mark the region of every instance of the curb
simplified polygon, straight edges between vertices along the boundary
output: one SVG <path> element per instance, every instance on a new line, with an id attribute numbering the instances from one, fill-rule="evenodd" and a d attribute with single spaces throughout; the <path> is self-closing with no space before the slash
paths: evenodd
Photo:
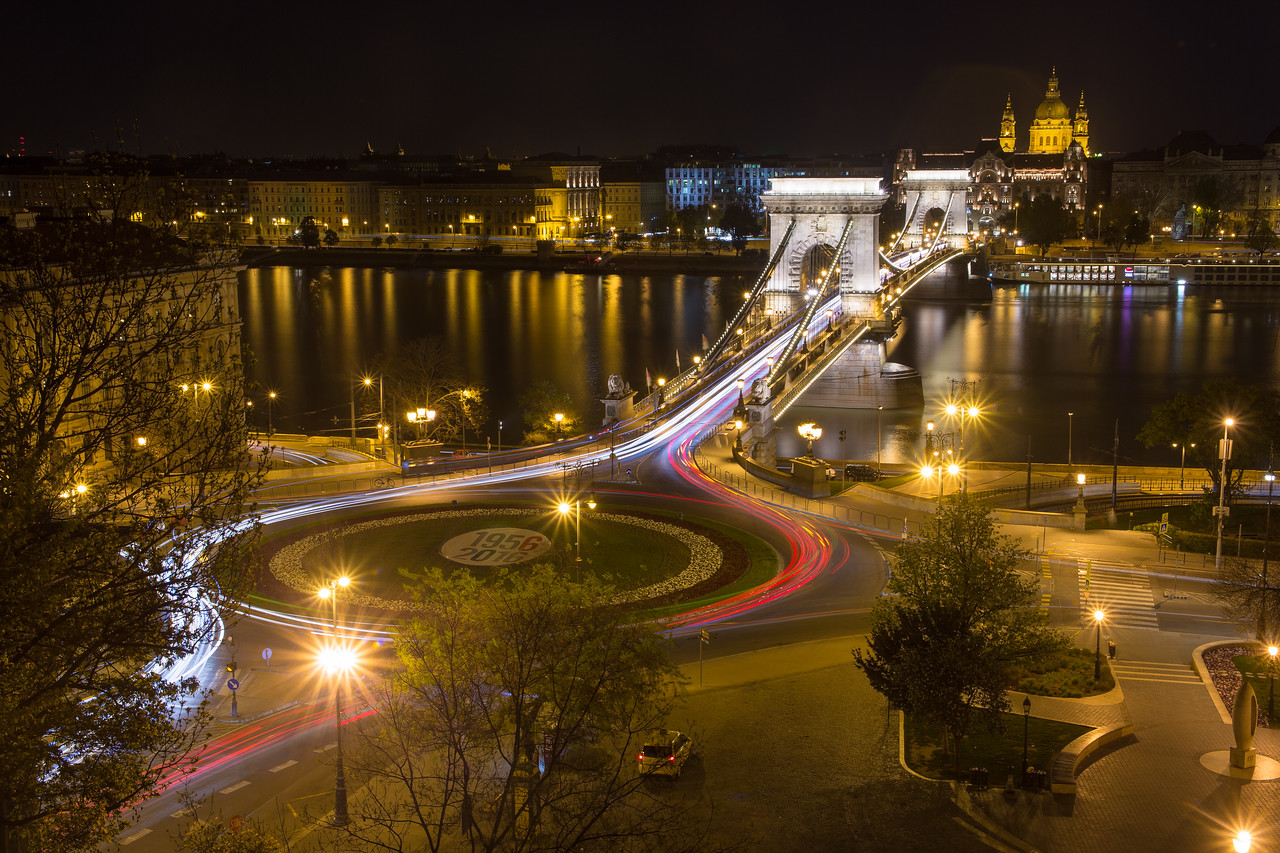
<path id="1" fill-rule="evenodd" d="M 1224 640 L 1203 644 L 1192 651 L 1192 662 L 1197 674 L 1208 690 L 1211 700 L 1219 714 L 1222 722 L 1227 725 L 1232 725 L 1232 714 L 1225 706 L 1203 660 L 1203 653 L 1211 649 L 1226 646 L 1245 646 L 1253 648 L 1262 648 L 1261 644 L 1251 640 Z"/>
<path id="2" fill-rule="evenodd" d="M 214 717 L 213 722 L 232 725 L 236 725 L 255 722 L 299 705 L 298 700 L 292 700 L 280 706 L 257 714 L 251 717 L 247 717 L 239 716 L 234 718 L 226 717 Z"/>
<path id="3" fill-rule="evenodd" d="M 1050 791 L 1054 794 L 1068 794 L 1074 796 L 1077 791 L 1076 777 L 1078 768 L 1096 751 L 1106 745 L 1134 734 L 1134 725 L 1130 723 L 1123 723 L 1111 727 L 1095 729 L 1075 739 L 1054 757 L 1050 763 Z"/>

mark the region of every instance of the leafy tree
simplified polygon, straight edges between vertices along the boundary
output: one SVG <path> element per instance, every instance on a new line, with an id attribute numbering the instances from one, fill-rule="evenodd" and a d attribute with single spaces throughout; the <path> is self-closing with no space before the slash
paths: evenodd
<path id="1" fill-rule="evenodd" d="M 1151 233 L 1151 225 L 1149 220 L 1135 210 L 1128 219 L 1123 232 L 1123 245 L 1136 246 L 1144 244 L 1149 240 Z"/>
<path id="2" fill-rule="evenodd" d="M 1236 422 L 1230 430 L 1234 450 L 1228 464 L 1228 497 L 1237 490 L 1244 471 L 1249 468 L 1267 468 L 1272 446 L 1280 439 L 1280 396 L 1274 391 L 1246 384 L 1234 378 L 1207 381 L 1198 392 L 1181 392 L 1155 408 L 1136 437 L 1148 448 L 1177 445 L 1188 448 L 1188 458 L 1205 470 L 1217 489 L 1221 478 L 1221 461 L 1218 456 L 1218 443 L 1223 435 L 1225 418 L 1230 417 Z"/>
<path id="3" fill-rule="evenodd" d="M 383 237 L 375 235 L 371 239 L 371 243 L 372 247 L 376 249 L 383 244 Z"/>
<path id="4" fill-rule="evenodd" d="M 305 248 L 318 248 L 321 244 L 321 233 L 318 225 L 313 216 L 306 216 L 302 221 L 297 232 L 297 239 L 299 244 Z"/>
<path id="5" fill-rule="evenodd" d="M 103 169 L 64 209 L 88 209 L 91 216 L 20 234 L 7 241 L 0 282 L 0 470 L 0 571 L 7 580 L 0 613 L 0 833 L 31 850 L 95 850 L 127 825 L 129 808 L 150 794 L 200 737 L 194 679 L 169 682 L 149 664 L 170 665 L 188 655 L 204 639 L 209 610 L 249 589 L 253 523 L 242 519 L 249 490 L 261 477 L 246 452 L 244 369 L 238 356 L 235 256 L 216 247 L 177 238 L 169 227 L 149 228 L 99 211 L 138 210 L 141 174 Z M 200 529 L 200 536 L 171 536 L 173 527 Z M 223 541 L 199 560 L 200 542 Z"/>
<path id="6" fill-rule="evenodd" d="M 341 241 L 339 236 L 333 229 L 326 229 L 323 236 L 323 242 L 326 246 L 331 248 L 337 245 Z"/>
<path id="7" fill-rule="evenodd" d="M 1019 577 L 1016 567 L 1030 556 L 1012 538 L 997 533 L 987 507 L 964 492 L 948 497 L 925 526 L 920 538 L 901 543 L 893 560 L 889 591 L 895 595 L 878 600 L 873 610 L 868 652 L 854 650 L 855 664 L 866 673 L 872 687 L 904 710 L 940 725 L 945 736 L 964 737 L 975 719 L 985 727 L 1000 730 L 1008 704 L 1005 696 L 1017 667 L 1066 645 L 1065 637 L 1051 629 L 1035 604 L 1036 583 Z"/>
<path id="8" fill-rule="evenodd" d="M 483 851 L 676 850 L 701 847 L 696 821 L 707 816 L 697 795 L 689 799 L 653 797 L 634 770 L 635 756 L 647 732 L 662 726 L 682 688 L 678 670 L 669 660 L 666 645 L 654 628 L 604 604 L 609 592 L 592 579 L 577 585 L 546 565 L 502 574 L 486 584 L 467 574 L 450 577 L 430 573 L 419 596 L 426 613 L 405 623 L 396 637 L 397 663 L 375 695 L 379 713 L 357 737 L 346 766 L 359 794 L 351 802 L 350 836 L 378 849 L 405 850 L 411 833 L 420 839 L 412 849 L 454 849 L 460 845 Z"/>
<path id="9" fill-rule="evenodd" d="M 385 240 L 385 245 L 389 248 L 393 247 L 399 242 L 399 238 L 393 234 L 387 236 Z"/>
<path id="10" fill-rule="evenodd" d="M 726 207 L 721 218 L 720 228 L 729 233 L 734 250 L 740 254 L 746 249 L 748 238 L 758 235 L 761 231 L 760 223 L 755 215 L 746 205 L 735 202 Z"/>
<path id="11" fill-rule="evenodd" d="M 1215 236 L 1226 214 L 1238 205 L 1240 192 L 1234 183 L 1217 176 L 1207 176 L 1197 181 L 1190 191 L 1190 200 L 1201 223 L 1201 236 Z"/>
<path id="12" fill-rule="evenodd" d="M 1060 203 L 1049 194 L 1041 194 L 1030 200 L 1024 199 L 1020 204 L 1019 228 L 1024 239 L 1037 247 L 1041 256 L 1046 255 L 1050 246 L 1063 240 L 1068 231 L 1068 216 Z"/>
<path id="13" fill-rule="evenodd" d="M 546 443 L 558 435 L 571 435 L 575 433 L 578 425 L 573 398 L 570 394 L 561 390 L 550 380 L 543 380 L 526 389 L 519 399 L 523 420 L 527 427 L 524 437 L 524 444 L 531 445 Z M 554 418 L 555 413 L 561 413 L 564 417 L 558 426 Z"/>
<path id="14" fill-rule="evenodd" d="M 1246 228 L 1245 245 L 1260 256 L 1276 248 L 1280 243 L 1274 231 L 1270 228 L 1265 214 L 1256 209 L 1250 216 Z"/>
<path id="15" fill-rule="evenodd" d="M 396 350 L 379 370 L 384 374 L 384 391 L 388 417 L 398 422 L 405 438 L 416 437 L 418 426 L 410 433 L 405 413 L 421 408 L 436 412 L 435 418 L 421 429 L 423 436 L 445 442 L 457 441 L 466 431 L 475 433 L 487 422 L 489 415 L 484 399 L 487 393 L 487 388 L 466 382 L 452 350 L 439 338 L 412 340 Z"/>

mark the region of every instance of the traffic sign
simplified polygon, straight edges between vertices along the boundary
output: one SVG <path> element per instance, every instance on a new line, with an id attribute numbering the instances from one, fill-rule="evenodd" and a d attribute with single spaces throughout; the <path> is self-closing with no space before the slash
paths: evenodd
<path id="1" fill-rule="evenodd" d="M 234 678 L 230 678 L 227 682 L 227 686 L 230 690 L 234 691 L 238 689 L 240 685 L 239 679 Z"/>
<path id="2" fill-rule="evenodd" d="M 264 648 L 262 652 L 262 657 L 264 660 L 269 662 L 272 656 L 272 650 L 269 648 Z"/>
<path id="3" fill-rule="evenodd" d="M 243 828 L 243 815 L 237 814 L 231 817 L 228 823 L 228 829 L 232 832 L 240 832 Z"/>
<path id="4" fill-rule="evenodd" d="M 705 629 L 700 630 L 700 642 L 703 643 L 709 644 L 711 637 L 710 633 Z"/>

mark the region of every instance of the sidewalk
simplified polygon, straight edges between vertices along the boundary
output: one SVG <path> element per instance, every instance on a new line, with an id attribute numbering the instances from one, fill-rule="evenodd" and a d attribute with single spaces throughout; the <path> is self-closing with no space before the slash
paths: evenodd
<path id="1" fill-rule="evenodd" d="M 992 826 L 997 847 L 1049 851 L 1131 851 L 1230 850 L 1232 837 L 1241 828 L 1254 832 L 1256 848 L 1274 849 L 1280 839 L 1266 837 L 1267 830 L 1280 827 L 1280 783 L 1221 774 L 1222 761 L 1209 757 L 1235 745 L 1231 726 L 1222 719 L 1210 691 L 1191 668 L 1192 651 L 1203 643 L 1225 640 L 1227 636 L 1178 633 L 1147 628 L 1107 626 L 1108 637 L 1117 636 L 1123 657 L 1111 663 L 1118 687 L 1104 696 L 1079 700 L 1032 697 L 1034 716 L 1095 727 L 1133 724 L 1135 735 L 1104 747 L 1080 762 L 1076 795 L 1020 794 L 1009 801 L 1002 790 L 968 791 L 970 814 Z M 1076 580 L 1072 559 L 1136 576 L 1194 571 L 1203 577 L 1206 566 L 1176 561 L 1158 548 L 1153 534 L 1134 531 L 1032 525 L 1001 524 L 1000 529 L 1037 553 L 1051 554 L 1063 579 Z M 785 649 L 764 651 L 708 673 L 707 689 L 736 678 L 776 677 L 785 667 L 767 653 L 785 654 Z M 837 505 L 856 504 L 865 513 L 895 516 L 912 531 L 927 513 L 874 497 L 874 489 L 859 489 L 857 495 L 821 501 Z M 1059 623 L 1090 640 L 1088 627 L 1081 628 L 1078 588 L 1071 582 L 1053 596 Z M 848 638 L 834 651 L 823 645 L 808 648 L 791 662 L 804 671 L 847 659 Z M 1258 729 L 1253 742 L 1259 756 L 1280 760 L 1280 731 Z M 729 446 L 704 445 L 707 454 L 723 467 L 733 465 Z M 903 489 L 917 498 L 925 495 L 917 482 Z M 1024 694 L 1010 693 L 1011 704 L 1019 706 Z"/>

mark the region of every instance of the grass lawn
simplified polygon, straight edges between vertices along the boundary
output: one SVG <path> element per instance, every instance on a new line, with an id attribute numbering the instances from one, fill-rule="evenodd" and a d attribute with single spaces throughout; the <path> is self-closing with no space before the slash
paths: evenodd
<path id="1" fill-rule="evenodd" d="M 463 567 L 441 556 L 440 547 L 451 538 L 487 527 L 521 528 L 543 534 L 556 544 L 554 549 L 535 558 L 535 562 L 559 565 L 566 571 L 574 572 L 574 525 L 552 510 L 518 515 L 495 512 L 486 516 L 483 503 L 460 508 L 480 510 L 475 516 L 429 518 L 349 533 L 339 538 L 340 545 L 318 547 L 305 557 L 303 568 L 320 578 L 336 560 L 348 566 L 365 594 L 391 599 L 405 599 L 427 566 L 455 570 Z M 609 513 L 584 509 L 581 518 L 582 572 L 603 575 L 618 589 L 634 589 L 654 584 L 683 572 L 691 557 L 686 546 L 672 537 L 632 524 L 605 521 Z M 776 575 L 779 563 L 777 554 L 765 541 L 733 527 L 672 512 L 637 510 L 636 514 L 660 519 L 668 518 L 702 526 L 735 541 L 742 548 L 724 553 L 729 565 L 746 565 L 739 579 L 693 600 L 663 606 L 637 615 L 643 619 L 658 618 L 712 603 L 763 583 Z M 340 526 L 320 524 L 294 531 L 293 535 L 309 535 L 325 529 L 340 530 Z M 354 523 L 383 517 L 373 513 L 350 516 L 343 521 Z M 472 566 L 468 569 L 488 577 L 498 569 Z M 619 514 L 629 514 L 629 507 L 610 507 Z"/>
<path id="2" fill-rule="evenodd" d="M 1003 786 L 1010 770 L 1015 774 L 1015 784 L 1019 781 L 1022 758 L 1024 719 L 1021 714 L 1005 713 L 1006 733 L 975 732 L 963 740 L 960 752 L 960 765 L 962 776 L 975 766 L 989 770 L 989 783 L 994 786 Z M 935 779 L 955 778 L 955 757 L 944 753 L 941 747 L 940 733 L 934 725 L 922 725 L 908 714 L 905 718 L 905 756 L 908 766 L 917 773 Z M 1053 757 L 1075 738 L 1091 730 L 1087 727 L 1030 717 L 1027 721 L 1028 765 L 1045 771 Z"/>
<path id="3" fill-rule="evenodd" d="M 1115 682 L 1103 649 L 1100 681 L 1094 682 L 1095 652 L 1077 648 L 1070 648 L 1056 654 L 1048 656 L 1015 674 L 1015 689 L 1029 694 L 1056 697 L 1077 698 L 1105 693 L 1114 688 Z"/>
<path id="4" fill-rule="evenodd" d="M 362 593 L 391 599 L 405 598 L 426 568 L 457 569 L 460 565 L 440 555 L 441 545 L 454 537 L 485 528 L 520 528 L 543 534 L 554 543 L 554 548 L 536 562 L 563 562 L 567 568 L 573 569 L 574 543 L 574 524 L 553 510 L 522 515 L 501 514 L 430 518 L 348 533 L 341 538 L 346 563 L 356 565 Z M 608 513 L 593 513 L 583 510 L 581 521 L 582 572 L 609 576 L 619 589 L 632 589 L 656 583 L 683 571 L 690 559 L 689 550 L 676 539 L 629 524 L 607 521 Z M 304 568 L 321 577 L 333 556 L 324 548 L 316 548 L 303 559 Z M 468 567 L 481 577 L 492 576 L 499 569 L 487 567 Z"/>

